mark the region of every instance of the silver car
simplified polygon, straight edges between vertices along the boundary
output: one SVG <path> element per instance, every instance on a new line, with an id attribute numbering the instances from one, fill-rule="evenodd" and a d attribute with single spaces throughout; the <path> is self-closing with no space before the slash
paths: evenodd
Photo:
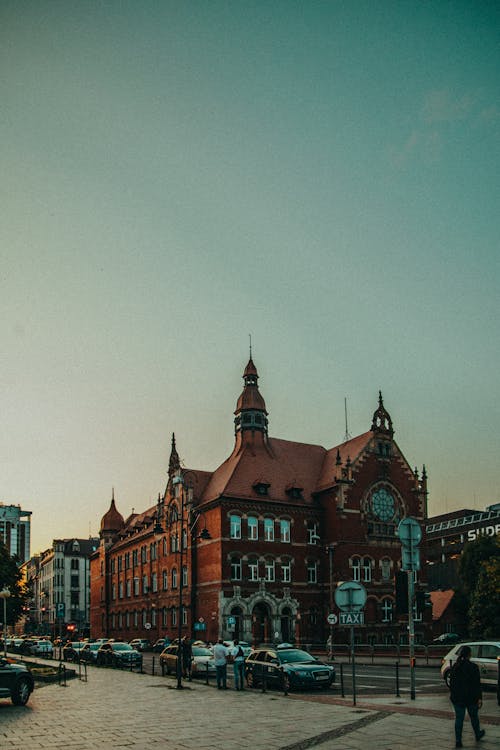
<path id="1" fill-rule="evenodd" d="M 451 668 L 457 660 L 461 648 L 465 645 L 469 646 L 471 650 L 471 661 L 478 665 L 480 672 L 482 684 L 496 686 L 498 682 L 498 678 L 500 651 L 500 641 L 475 641 L 471 642 L 463 642 L 455 645 L 446 655 L 442 660 L 441 675 L 449 687 L 450 674 Z"/>

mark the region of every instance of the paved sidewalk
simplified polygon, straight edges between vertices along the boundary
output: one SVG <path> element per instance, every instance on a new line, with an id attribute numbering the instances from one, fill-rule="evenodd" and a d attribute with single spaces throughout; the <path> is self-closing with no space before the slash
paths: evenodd
<path id="1" fill-rule="evenodd" d="M 316 746 L 322 750 L 401 750 L 454 748 L 452 711 L 446 694 L 418 695 L 415 701 L 404 698 L 378 696 L 355 705 L 335 695 L 293 694 L 288 696 L 275 692 L 220 690 L 192 681 L 181 692 L 175 689 L 176 681 L 170 678 L 95 668 L 88 670 L 88 681 L 70 680 L 65 687 L 47 685 L 36 689 L 27 707 L 15 707 L 5 701 L 0 701 L 0 747 L 4 750 L 48 749 L 57 750 L 91 750 L 95 748 L 129 748 L 147 750 L 156 746 L 173 750 L 303 750 Z M 500 711 L 494 693 L 487 693 L 481 716 L 486 735 L 480 746 L 482 750 L 493 750 L 500 746 Z M 477 747 L 469 725 L 465 724 L 463 747 Z"/>

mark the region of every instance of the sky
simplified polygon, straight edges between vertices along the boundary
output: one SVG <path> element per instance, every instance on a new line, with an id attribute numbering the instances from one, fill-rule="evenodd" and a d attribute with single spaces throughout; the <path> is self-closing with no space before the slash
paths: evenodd
<path id="1" fill-rule="evenodd" d="M 500 412 L 499 283 L 500 5 L 489 1 L 196 0 L 0 0 L 0 333 L 0 501 L 32 511 L 32 553 L 49 548 L 54 538 L 95 536 L 113 493 L 123 516 L 149 508 L 165 488 L 172 432 L 182 461 L 191 468 L 214 470 L 231 452 L 234 442 L 233 416 L 252 337 L 252 350 L 268 412 L 270 436 L 333 447 L 344 440 L 346 403 L 350 435 L 368 431 L 381 388 L 397 442 L 411 466 L 427 465 L 430 515 L 500 502 L 498 465 Z"/>

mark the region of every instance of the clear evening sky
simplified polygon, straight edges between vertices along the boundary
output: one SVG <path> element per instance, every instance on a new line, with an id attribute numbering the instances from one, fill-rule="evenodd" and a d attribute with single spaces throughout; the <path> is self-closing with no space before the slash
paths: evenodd
<path id="1" fill-rule="evenodd" d="M 172 431 L 185 465 L 213 470 L 229 455 L 233 444 L 233 414 L 247 358 L 249 332 L 272 436 L 331 447 L 344 440 L 344 397 L 352 436 L 368 430 L 380 388 L 395 428 L 395 438 L 411 465 L 428 467 L 430 514 L 499 502 L 499 255 L 500 16 L 497 2 L 311 1 L 0 0 L 0 99 L 1 137 L 0 306 L 1 354 L 0 500 L 32 511 L 32 552 L 50 547 L 53 538 L 96 534 L 114 488 L 120 512 L 146 510 L 165 486 Z"/>

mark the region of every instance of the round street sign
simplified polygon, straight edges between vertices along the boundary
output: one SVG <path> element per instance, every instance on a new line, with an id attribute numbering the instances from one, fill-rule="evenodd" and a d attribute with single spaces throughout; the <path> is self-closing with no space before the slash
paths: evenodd
<path id="1" fill-rule="evenodd" d="M 151 627 L 151 623 L 147 622 L 144 625 L 145 629 L 150 630 L 152 626 Z"/>
<path id="2" fill-rule="evenodd" d="M 339 584 L 334 594 L 335 602 L 340 610 L 343 612 L 359 612 L 365 605 L 367 598 L 367 593 L 365 587 L 361 584 L 355 581 L 347 581 Z"/>
<path id="3" fill-rule="evenodd" d="M 336 614 L 332 613 L 329 613 L 327 617 L 327 621 L 330 625 L 334 625 L 337 623 L 338 619 Z"/>
<path id="4" fill-rule="evenodd" d="M 416 520 L 410 517 L 407 517 L 400 522 L 398 526 L 397 533 L 402 545 L 407 547 L 418 546 L 422 537 L 422 531 L 420 526 Z"/>

